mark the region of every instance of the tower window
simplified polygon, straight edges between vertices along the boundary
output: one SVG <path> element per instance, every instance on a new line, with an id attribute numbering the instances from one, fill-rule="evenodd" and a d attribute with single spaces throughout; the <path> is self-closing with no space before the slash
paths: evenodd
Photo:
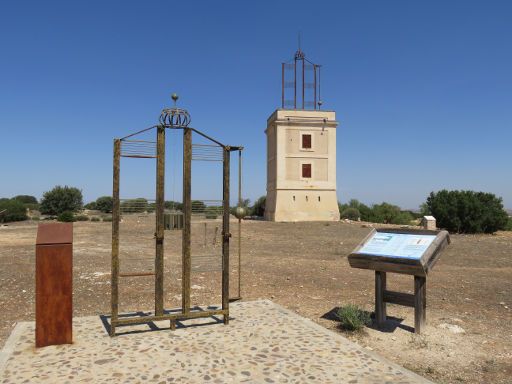
<path id="1" fill-rule="evenodd" d="M 310 134 L 302 134 L 301 137 L 301 149 L 311 149 L 312 147 L 312 135 Z"/>
<path id="2" fill-rule="evenodd" d="M 311 178 L 312 172 L 311 164 L 302 164 L 302 178 Z"/>
<path id="3" fill-rule="evenodd" d="M 320 196 L 318 196 L 318 200 L 320 203 L 321 199 Z"/>

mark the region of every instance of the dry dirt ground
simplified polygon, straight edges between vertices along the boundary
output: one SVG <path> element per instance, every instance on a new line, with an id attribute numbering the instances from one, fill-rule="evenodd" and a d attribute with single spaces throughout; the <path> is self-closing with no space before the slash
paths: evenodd
<path id="1" fill-rule="evenodd" d="M 414 322 L 412 309 L 388 304 L 388 315 L 395 317 L 384 332 L 370 327 L 357 334 L 344 333 L 347 337 L 403 366 L 440 383 L 512 383 L 512 234 L 503 232 L 495 235 L 452 235 L 452 241 L 427 280 L 427 326 L 420 337 L 411 332 Z M 340 305 L 353 303 L 373 312 L 374 288 L 373 271 L 350 269 L 346 257 L 370 229 L 362 223 L 275 223 L 256 221 L 245 221 L 242 230 L 242 300 L 270 299 L 336 332 L 340 332 L 335 321 L 326 319 L 324 315 Z M 16 321 L 34 320 L 34 275 L 36 222 L 21 222 L 0 228 L 0 346 L 4 343 Z M 108 314 L 110 306 L 110 259 L 111 223 L 80 222 L 74 224 L 74 316 Z M 192 304 L 215 304 L 220 302 L 220 222 L 211 220 L 206 223 L 197 220 L 193 224 L 193 257 Z M 154 248 L 153 238 L 154 216 L 132 215 L 125 217 L 121 227 L 121 272 L 152 271 Z M 176 307 L 180 304 L 181 268 L 181 231 L 166 231 L 165 255 L 166 307 Z M 153 291 L 153 277 L 122 278 L 120 289 L 122 311 L 152 309 Z M 231 296 L 238 296 L 237 224 L 232 221 Z M 411 276 L 388 274 L 388 288 L 412 293 L 413 281 Z M 453 332 L 463 329 L 464 333 Z"/>

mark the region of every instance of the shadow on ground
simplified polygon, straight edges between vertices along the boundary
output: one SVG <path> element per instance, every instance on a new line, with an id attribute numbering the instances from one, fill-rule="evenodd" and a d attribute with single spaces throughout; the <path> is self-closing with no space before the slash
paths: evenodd
<path id="1" fill-rule="evenodd" d="M 169 330 L 170 326 L 162 327 L 164 326 L 159 326 L 153 321 L 148 322 L 144 320 L 144 317 L 153 315 L 153 312 L 149 312 L 137 311 L 139 312 L 124 313 L 119 315 L 119 318 L 126 318 L 141 317 L 141 322 L 136 324 L 118 325 L 115 329 L 121 329 L 125 327 L 126 331 L 116 332 L 116 336 L 141 333 Z M 182 329 L 192 327 L 200 327 L 215 324 L 223 324 L 223 320 L 222 317 L 216 316 L 212 316 L 207 318 L 201 318 L 202 322 L 195 322 L 191 324 L 185 324 L 184 321 L 176 321 L 176 329 Z M 107 315 L 100 315 L 100 318 L 107 334 L 110 334 L 111 329 L 110 320 L 111 316 Z M 165 310 L 163 314 L 181 313 L 181 309 L 174 309 L 172 310 Z M 205 309 L 200 307 L 192 307 L 191 311 L 204 311 Z M 218 307 L 211 306 L 206 309 L 211 310 L 218 309 Z M 134 327 L 141 327 L 141 326 L 145 328 L 134 329 Z M 233 319 L 231 316 L 229 320 Z"/>

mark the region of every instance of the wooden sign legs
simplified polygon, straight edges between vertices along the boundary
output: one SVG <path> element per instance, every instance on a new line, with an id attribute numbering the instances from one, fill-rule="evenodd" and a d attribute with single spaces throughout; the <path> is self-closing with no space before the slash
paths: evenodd
<path id="1" fill-rule="evenodd" d="M 414 276 L 414 284 L 415 288 L 414 295 L 415 321 L 415 333 L 421 333 L 421 327 L 426 324 L 426 277 Z"/>
<path id="2" fill-rule="evenodd" d="M 384 293 L 386 290 L 386 272 L 375 271 L 375 318 L 378 326 L 381 327 L 386 320 L 386 302 L 384 299 Z"/>
<path id="3" fill-rule="evenodd" d="M 375 271 L 375 318 L 378 327 L 382 327 L 386 319 L 386 303 L 391 303 L 404 306 L 413 307 L 415 315 L 415 333 L 421 333 L 421 329 L 426 323 L 426 277 L 420 276 L 414 276 L 414 294 L 410 294 L 386 290 L 386 272 L 379 271 Z"/>

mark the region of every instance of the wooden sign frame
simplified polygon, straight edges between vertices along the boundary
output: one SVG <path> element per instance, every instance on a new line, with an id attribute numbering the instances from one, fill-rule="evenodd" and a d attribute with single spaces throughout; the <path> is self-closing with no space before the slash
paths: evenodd
<path id="1" fill-rule="evenodd" d="M 378 327 L 382 326 L 386 320 L 386 302 L 415 308 L 415 333 L 421 333 L 421 328 L 426 324 L 426 277 L 438 260 L 442 251 L 451 242 L 448 231 L 404 229 L 379 228 L 372 230 L 348 257 L 350 267 L 375 270 L 375 317 Z M 406 234 L 413 235 L 432 235 L 436 236 L 423 253 L 419 259 L 390 255 L 386 256 L 360 252 L 376 233 Z M 387 290 L 386 283 L 386 272 L 391 272 L 414 275 L 414 294 L 409 294 Z"/>
<path id="2" fill-rule="evenodd" d="M 441 253 L 450 242 L 449 233 L 444 230 L 426 230 L 406 229 L 384 228 L 378 228 L 372 230 L 348 257 L 350 267 L 375 270 L 386 272 L 391 272 L 421 276 L 426 276 L 430 271 L 438 260 Z M 386 256 L 380 256 L 359 252 L 376 233 L 408 234 L 413 235 L 432 235 L 437 236 L 425 251 L 419 260 L 402 257 Z"/>

